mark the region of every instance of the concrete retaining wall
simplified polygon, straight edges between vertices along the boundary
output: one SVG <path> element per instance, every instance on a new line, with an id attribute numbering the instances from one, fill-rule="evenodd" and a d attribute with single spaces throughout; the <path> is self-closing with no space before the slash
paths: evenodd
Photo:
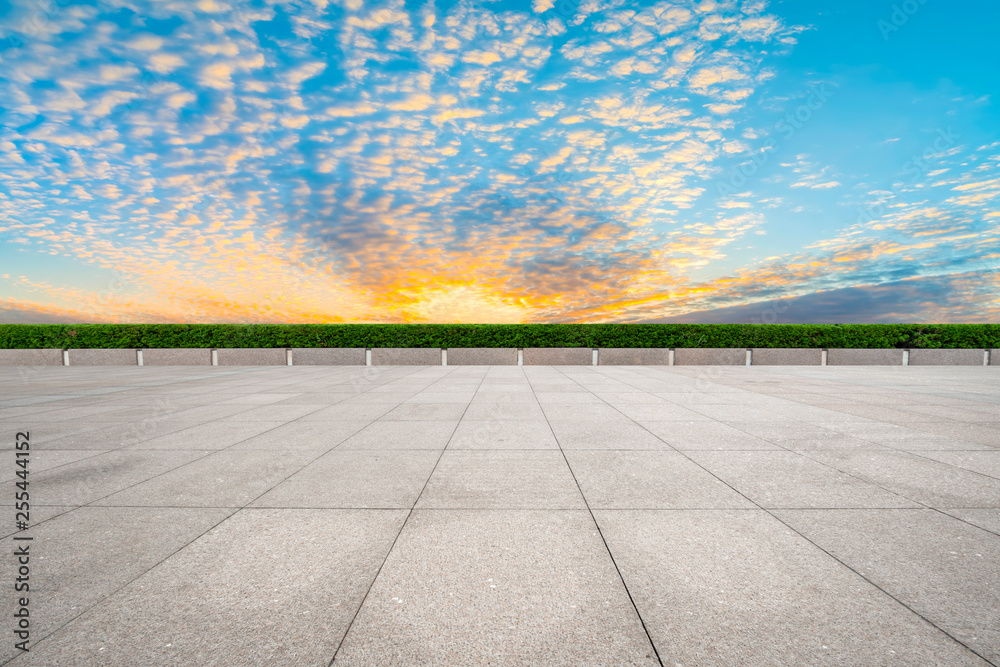
<path id="1" fill-rule="evenodd" d="M 982 366 L 984 359 L 984 351 L 968 349 L 910 349 L 908 365 L 957 365 Z"/>
<path id="2" fill-rule="evenodd" d="M 59 366 L 63 365 L 63 353 L 62 349 L 0 349 L 0 366 Z"/>
<path id="3" fill-rule="evenodd" d="M 598 361 L 599 365 L 670 365 L 670 348 L 599 348 Z"/>
<path id="4" fill-rule="evenodd" d="M 74 366 L 137 366 L 137 349 L 69 349 L 68 354 L 69 365 Z"/>
<path id="5" fill-rule="evenodd" d="M 442 365 L 442 354 L 440 348 L 372 348 L 371 353 L 371 365 Z"/>
<path id="6" fill-rule="evenodd" d="M 816 348 L 752 348 L 751 365 L 822 365 L 822 349 Z"/>
<path id="7" fill-rule="evenodd" d="M 203 365 L 211 365 L 211 350 L 206 348 L 151 348 L 142 350 L 143 366 Z"/>
<path id="8" fill-rule="evenodd" d="M 268 366 L 287 365 L 287 356 L 285 348 L 221 348 L 216 350 L 217 356 L 217 365 L 222 366 Z"/>
<path id="9" fill-rule="evenodd" d="M 674 365 L 746 365 L 746 348 L 676 348 L 674 358 Z"/>
<path id="10" fill-rule="evenodd" d="M 517 365 L 517 348 L 447 348 L 447 365 Z"/>
<path id="11" fill-rule="evenodd" d="M 203 348 L 141 349 L 143 366 L 189 365 L 254 366 L 288 365 L 289 356 L 293 365 L 441 365 L 443 354 L 440 348 L 296 348 L 225 348 L 214 350 Z M 751 365 L 901 365 L 982 366 L 988 354 L 989 366 L 1000 366 L 1000 350 L 964 349 L 914 349 L 905 351 L 896 349 L 849 349 L 753 348 Z M 598 364 L 603 365 L 671 365 L 671 351 L 673 355 L 672 365 L 746 365 L 746 348 L 605 348 L 598 350 Z M 447 365 L 517 365 L 520 351 L 523 365 L 593 365 L 595 349 L 589 348 L 464 348 L 449 348 L 447 352 Z M 45 365 L 102 366 L 136 365 L 138 360 L 136 349 L 0 349 L 0 366 L 40 366 Z"/>
<path id="12" fill-rule="evenodd" d="M 292 365 L 349 365 L 362 366 L 366 365 L 366 348 L 292 348 Z"/>
<path id="13" fill-rule="evenodd" d="M 593 353 L 592 348 L 523 348 L 523 365 L 593 365 Z"/>
<path id="14" fill-rule="evenodd" d="M 829 349 L 827 359 L 827 365 L 903 365 L 903 349 Z"/>

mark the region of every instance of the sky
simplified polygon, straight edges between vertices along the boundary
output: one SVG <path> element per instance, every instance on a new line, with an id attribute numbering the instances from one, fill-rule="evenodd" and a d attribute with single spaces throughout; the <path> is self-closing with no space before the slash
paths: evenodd
<path id="1" fill-rule="evenodd" d="M 1000 77 L 1000 4 L 969 0 L 781 0 L 634 2 L 615 0 L 232 0 L 0 0 L 0 322 L 1000 322 Z"/>

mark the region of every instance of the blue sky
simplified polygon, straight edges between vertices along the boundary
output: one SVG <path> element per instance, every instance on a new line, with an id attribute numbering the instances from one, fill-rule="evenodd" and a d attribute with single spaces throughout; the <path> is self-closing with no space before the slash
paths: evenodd
<path id="1" fill-rule="evenodd" d="M 224 2 L 215 0 L 74 2 L 0 2 L 0 321 L 570 322 L 746 319 L 779 303 L 783 321 L 997 321 L 1000 310 L 1000 144 L 996 98 L 1000 49 L 992 35 L 1000 8 L 976 2 L 598 2 L 569 0 L 409 2 Z"/>

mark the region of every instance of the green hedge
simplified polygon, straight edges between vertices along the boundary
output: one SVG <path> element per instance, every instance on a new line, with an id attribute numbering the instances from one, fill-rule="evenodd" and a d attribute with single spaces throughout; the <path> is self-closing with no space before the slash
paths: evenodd
<path id="1" fill-rule="evenodd" d="M 0 349 L 60 348 L 343 347 L 622 347 L 626 348 L 735 347 L 913 348 L 1000 348 L 1000 324 L 846 324 L 842 325 L 784 324 L 532 324 L 528 325 L 456 324 L 299 324 L 285 325 L 259 324 L 84 324 L 46 325 L 0 324 Z"/>

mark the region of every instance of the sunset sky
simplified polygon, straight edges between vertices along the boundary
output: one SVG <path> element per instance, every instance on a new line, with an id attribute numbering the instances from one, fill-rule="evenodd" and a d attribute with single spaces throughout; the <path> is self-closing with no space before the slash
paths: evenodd
<path id="1" fill-rule="evenodd" d="M 1000 4 L 969 0 L 838 0 L 625 2 L 598 0 L 311 0 L 248 2 L 213 0 L 17 0 L 0 3 L 0 322 L 628 322 L 632 321 L 953 322 L 1000 322 L 1000 40 Z"/>

